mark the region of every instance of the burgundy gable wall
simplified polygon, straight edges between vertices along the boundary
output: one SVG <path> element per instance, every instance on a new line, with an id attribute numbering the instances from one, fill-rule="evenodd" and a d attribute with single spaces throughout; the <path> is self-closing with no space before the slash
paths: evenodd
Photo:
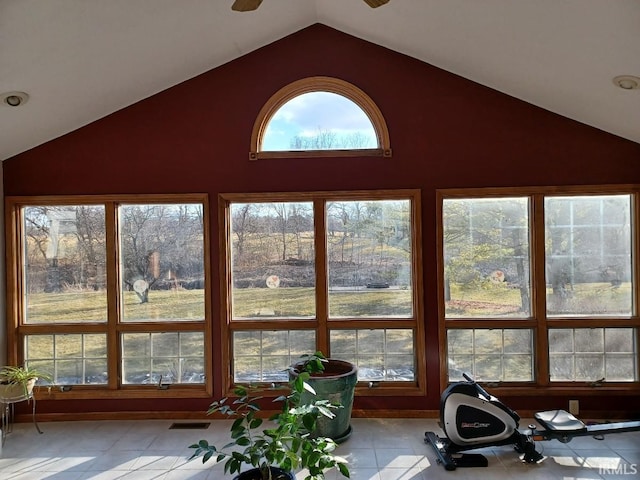
<path id="1" fill-rule="evenodd" d="M 210 196 L 212 229 L 217 227 L 216 199 L 219 192 L 239 192 L 416 188 L 422 189 L 424 281 L 428 387 L 428 397 L 358 397 L 355 408 L 438 409 L 439 381 L 436 281 L 435 189 L 461 187 L 640 183 L 640 144 L 619 138 L 520 101 L 424 63 L 317 24 L 4 162 L 5 195 L 207 192 Z M 277 90 L 295 80 L 316 75 L 337 77 L 359 86 L 379 105 L 389 127 L 393 158 L 343 158 L 248 160 L 249 142 L 253 123 L 261 107 Z M 122 400 L 115 401 L 39 402 L 39 411 L 204 410 L 209 401 Z M 514 408 L 553 408 L 555 399 L 514 399 Z M 212 272 L 218 272 L 216 231 L 211 234 Z M 585 397 L 581 408 L 599 410 L 598 397 Z M 213 281 L 213 312 L 219 312 L 218 279 Z M 618 397 L 620 408 L 634 403 L 638 397 Z M 218 332 L 218 315 L 214 315 L 214 335 Z M 214 365 L 221 363 L 216 353 Z"/>

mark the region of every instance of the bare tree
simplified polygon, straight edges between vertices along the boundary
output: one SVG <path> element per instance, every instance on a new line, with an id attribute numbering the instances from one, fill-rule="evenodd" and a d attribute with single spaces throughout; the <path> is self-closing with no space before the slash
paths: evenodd
<path id="1" fill-rule="evenodd" d="M 236 256 L 234 262 L 239 265 L 242 265 L 245 261 L 245 245 L 252 234 L 256 232 L 257 227 L 253 213 L 253 204 L 248 203 L 246 204 L 234 204 L 232 207 L 232 231 L 236 238 L 235 246 L 236 248 Z"/>
<path id="2" fill-rule="evenodd" d="M 187 276 L 202 275 L 201 269 L 203 261 L 202 244 L 202 214 L 201 207 L 196 205 L 125 205 L 120 208 L 121 216 L 121 253 L 123 268 L 123 282 L 136 293 L 141 303 L 147 303 L 149 299 L 149 291 L 163 278 L 177 285 L 178 275 Z M 143 281 L 136 285 L 137 280 Z"/>
<path id="3" fill-rule="evenodd" d="M 80 264 L 81 268 L 79 281 L 81 285 L 97 290 L 104 287 L 104 275 L 101 275 L 100 270 L 105 264 L 105 254 L 106 250 L 105 241 L 105 221 L 104 208 L 101 206 L 76 206 L 76 229 L 75 234 L 77 238 L 78 249 L 81 256 Z"/>
<path id="4" fill-rule="evenodd" d="M 350 149 L 373 148 L 377 147 L 377 142 L 373 141 L 370 137 L 361 132 L 355 132 L 339 136 L 336 132 L 319 127 L 314 135 L 297 135 L 292 138 L 290 142 L 290 148 L 293 150 L 319 150 L 342 149 Z"/>
<path id="5" fill-rule="evenodd" d="M 42 257 L 42 261 L 37 261 L 29 267 L 29 288 L 49 292 L 59 292 L 66 284 L 82 284 L 82 278 L 86 278 L 86 255 L 79 241 L 68 240 L 77 234 L 77 207 L 69 206 L 34 206 L 25 208 L 24 214 L 25 222 L 25 234 L 30 240 L 27 244 L 27 255 L 31 256 L 32 251 L 37 251 Z M 34 275 L 39 265 L 43 265 L 45 277 Z M 35 245 L 35 249 L 30 248 Z"/>
<path id="6" fill-rule="evenodd" d="M 282 246 L 281 251 L 281 258 L 283 261 L 287 259 L 287 233 L 289 225 L 289 216 L 288 205 L 285 203 L 271 203 L 271 209 L 275 215 L 275 226 L 279 234 Z"/>

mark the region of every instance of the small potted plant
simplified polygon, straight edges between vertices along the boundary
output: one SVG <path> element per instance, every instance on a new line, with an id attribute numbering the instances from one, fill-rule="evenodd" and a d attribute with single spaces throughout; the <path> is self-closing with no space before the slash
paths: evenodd
<path id="1" fill-rule="evenodd" d="M 273 402 L 281 402 L 281 410 L 269 418 L 273 425 L 261 429 L 264 420 L 258 415 L 261 409 L 258 403 L 263 397 L 258 395 L 252 396 L 250 387 L 238 386 L 234 391 L 238 398 L 232 401 L 226 398 L 213 402 L 206 414 L 218 413 L 235 419 L 230 428 L 231 442 L 219 448 L 203 440 L 189 447 L 196 449 L 190 460 L 201 455 L 203 463 L 214 457 L 217 462 L 225 461 L 224 472 L 231 474 L 238 473 L 234 480 L 295 480 L 294 470 L 305 469 L 309 472 L 304 480 L 325 480 L 325 471 L 335 467 L 345 477 L 351 476 L 345 459 L 333 453 L 337 445 L 332 439 L 312 435 L 315 429 L 319 417 L 333 417 L 333 409 L 341 407 L 324 400 L 308 403 L 301 403 L 302 393 L 312 390 L 308 383 L 309 373 L 303 372 L 289 382 L 290 390 L 288 394 L 277 397 Z M 243 465 L 250 469 L 241 472 Z"/>
<path id="2" fill-rule="evenodd" d="M 25 400 L 31 397 L 36 381 L 41 380 L 48 382 L 52 382 L 52 377 L 46 373 L 26 366 L 7 366 L 0 368 L 0 399 L 7 401 L 13 402 Z"/>

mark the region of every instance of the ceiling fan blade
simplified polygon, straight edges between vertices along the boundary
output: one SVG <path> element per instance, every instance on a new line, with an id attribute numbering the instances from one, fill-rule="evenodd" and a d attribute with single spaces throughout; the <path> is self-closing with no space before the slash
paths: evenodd
<path id="1" fill-rule="evenodd" d="M 263 0 L 235 0 L 232 6 L 232 10 L 242 12 L 251 11 L 255 10 L 259 7 Z"/>
<path id="2" fill-rule="evenodd" d="M 372 8 L 376 8 L 385 4 L 389 2 L 389 0 L 363 0 Z"/>

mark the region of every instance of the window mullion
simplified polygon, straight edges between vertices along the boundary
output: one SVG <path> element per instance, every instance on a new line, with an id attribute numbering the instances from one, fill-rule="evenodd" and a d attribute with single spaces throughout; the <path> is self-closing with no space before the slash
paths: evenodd
<path id="1" fill-rule="evenodd" d="M 640 194 L 636 193 L 632 195 L 631 224 L 631 241 L 632 253 L 632 271 L 631 275 L 633 284 L 637 288 L 632 289 L 631 297 L 632 305 L 632 316 L 637 319 L 640 314 L 638 304 L 640 300 L 640 293 L 637 286 L 640 285 L 640 234 L 638 225 L 640 225 Z M 638 334 L 637 339 L 640 343 L 640 329 L 637 329 Z M 640 355 L 638 355 L 638 367 L 640 371 Z"/>
<path id="2" fill-rule="evenodd" d="M 537 321 L 535 336 L 535 380 L 539 386 L 548 386 L 550 377 L 549 372 L 549 361 L 548 328 L 546 314 L 546 281 L 545 268 L 546 264 L 545 253 L 545 233 L 544 200 L 543 195 L 535 195 L 530 198 L 532 202 L 531 223 L 531 248 L 532 262 L 533 302 L 533 316 Z"/>
<path id="3" fill-rule="evenodd" d="M 638 306 L 640 299 L 640 294 L 637 286 L 640 284 L 640 234 L 638 226 L 640 223 L 640 194 L 634 193 L 632 196 L 631 225 L 632 269 L 631 278 L 632 276 L 632 285 L 636 286 L 632 291 L 631 295 L 632 307 L 632 317 L 637 320 L 639 315 Z M 635 328 L 635 339 L 634 352 L 640 347 L 640 328 Z M 636 367 L 635 378 L 640 380 L 640 354 L 636 354 Z"/>
<path id="4" fill-rule="evenodd" d="M 316 345 L 318 350 L 330 353 L 329 344 L 328 319 L 329 314 L 328 307 L 327 249 L 326 240 L 326 203 L 322 200 L 314 200 L 314 247 L 315 251 L 316 291 L 316 318 L 317 322 L 316 339 Z"/>
<path id="5" fill-rule="evenodd" d="M 6 313 L 8 322 L 6 335 L 7 347 L 7 364 L 17 365 L 19 360 L 23 361 L 25 357 L 24 313 L 26 310 L 24 269 L 26 264 L 26 257 L 25 247 L 22 241 L 24 237 L 23 224 L 23 213 L 20 207 L 15 205 L 7 211 L 11 217 L 11 222 L 5 222 L 5 227 L 9 230 L 6 237 L 7 249 L 14 254 L 15 267 L 8 262 L 6 266 L 6 279 L 7 285 L 16 285 L 12 292 L 8 289 L 6 295 L 7 309 Z"/>
<path id="6" fill-rule="evenodd" d="M 119 287 L 120 283 L 119 253 L 117 207 L 114 202 L 106 202 L 105 207 L 106 248 L 107 290 L 107 351 L 108 389 L 117 389 L 121 382 L 120 360 L 121 352 L 121 343 L 118 336 L 118 327 L 120 312 L 121 291 Z"/>

